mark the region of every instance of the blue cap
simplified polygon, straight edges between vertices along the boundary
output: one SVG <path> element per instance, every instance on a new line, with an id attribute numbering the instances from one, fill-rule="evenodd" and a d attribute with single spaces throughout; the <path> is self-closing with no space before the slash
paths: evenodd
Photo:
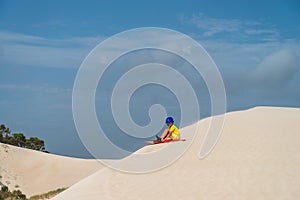
<path id="1" fill-rule="evenodd" d="M 166 119 L 166 123 L 174 123 L 174 119 L 171 117 L 167 117 Z"/>

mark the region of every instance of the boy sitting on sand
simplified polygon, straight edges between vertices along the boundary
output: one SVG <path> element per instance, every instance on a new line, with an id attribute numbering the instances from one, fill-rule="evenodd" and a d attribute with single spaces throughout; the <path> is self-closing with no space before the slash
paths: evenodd
<path id="1" fill-rule="evenodd" d="M 156 136 L 157 138 L 158 139 L 153 142 L 156 143 L 167 142 L 175 140 L 180 140 L 180 133 L 178 129 L 174 124 L 174 119 L 171 117 L 167 117 L 166 119 L 166 123 L 168 127 L 163 133 L 161 136 L 161 137 Z"/>

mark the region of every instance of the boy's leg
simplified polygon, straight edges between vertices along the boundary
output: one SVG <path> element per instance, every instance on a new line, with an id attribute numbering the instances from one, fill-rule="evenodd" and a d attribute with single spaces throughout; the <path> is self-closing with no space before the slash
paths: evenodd
<path id="1" fill-rule="evenodd" d="M 165 130 L 161 136 L 161 140 L 163 140 L 169 136 L 170 134 L 169 135 L 169 131 L 170 130 L 166 129 Z"/>

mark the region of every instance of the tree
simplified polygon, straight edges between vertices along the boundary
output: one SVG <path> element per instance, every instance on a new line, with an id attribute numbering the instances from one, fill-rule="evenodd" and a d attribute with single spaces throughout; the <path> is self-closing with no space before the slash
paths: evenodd
<path id="1" fill-rule="evenodd" d="M 31 149 L 46 152 L 50 153 L 49 152 L 45 150 L 45 145 L 44 141 L 36 137 L 31 137 L 28 139 L 25 137 L 23 133 L 15 133 L 11 135 L 11 132 L 9 128 L 8 128 L 3 124 L 1 124 L 0 127 L 0 142 L 3 143 L 12 145 Z"/>
<path id="2" fill-rule="evenodd" d="M 4 186 L 1 187 L 1 192 L 5 193 L 9 191 L 9 188 L 8 187 L 4 185 Z"/>
<path id="3" fill-rule="evenodd" d="M 34 150 L 43 151 L 45 150 L 45 146 L 44 141 L 39 139 L 36 137 L 30 137 L 30 138 L 26 140 L 26 148 L 29 148 Z"/>
<path id="4" fill-rule="evenodd" d="M 21 133 L 14 133 L 12 139 L 11 144 L 19 147 L 25 147 L 26 141 L 26 137 Z"/>
<path id="5" fill-rule="evenodd" d="M 19 190 L 15 190 L 11 193 L 13 194 L 11 195 L 17 199 L 26 200 L 26 195 L 22 194 L 23 193 Z"/>
<path id="6" fill-rule="evenodd" d="M 0 142 L 2 142 L 4 138 L 10 136 L 10 129 L 8 128 L 3 124 L 1 124 L 0 127 Z"/>
<path id="7" fill-rule="evenodd" d="M 14 200 L 19 199 L 23 200 L 27 200 L 26 195 L 24 194 L 19 190 L 14 190 L 12 193 L 7 186 L 3 185 L 1 188 L 0 193 L 0 200 L 7 200 L 9 199 Z"/>
<path id="8" fill-rule="evenodd" d="M 10 195 L 11 194 L 8 187 L 4 185 L 1 187 L 0 198 L 1 199 L 2 198 L 3 199 L 7 199 Z"/>

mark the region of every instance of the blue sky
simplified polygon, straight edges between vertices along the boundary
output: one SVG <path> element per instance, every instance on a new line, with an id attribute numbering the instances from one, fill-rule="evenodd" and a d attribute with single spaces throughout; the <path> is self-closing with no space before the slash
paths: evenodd
<path id="1" fill-rule="evenodd" d="M 258 105 L 300 107 L 300 45 L 300 3 L 296 0 L 266 1 L 203 1 L 199 0 L 191 1 L 80 1 L 16 1 L 5 1 L 1 0 L 0 5 L 0 122 L 10 127 L 14 132 L 23 131 L 27 136 L 34 135 L 45 139 L 49 152 L 66 155 L 81 157 L 88 157 L 88 153 L 80 141 L 75 128 L 72 116 L 72 89 L 76 74 L 82 61 L 93 48 L 104 39 L 122 31 L 134 28 L 151 26 L 169 28 L 185 33 L 202 44 L 215 61 L 223 77 L 226 88 L 229 111 L 249 108 Z M 203 117 L 208 116 L 210 111 L 206 110 Z"/>

